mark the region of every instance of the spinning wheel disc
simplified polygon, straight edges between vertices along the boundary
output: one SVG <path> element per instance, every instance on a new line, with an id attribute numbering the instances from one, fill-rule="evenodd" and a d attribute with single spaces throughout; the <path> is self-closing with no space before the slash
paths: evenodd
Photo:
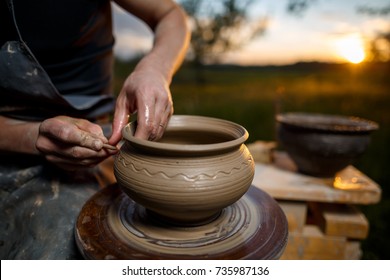
<path id="1" fill-rule="evenodd" d="M 252 186 L 246 194 L 238 201 L 222 210 L 219 216 L 209 223 L 198 226 L 175 226 L 159 220 L 148 212 L 145 208 L 135 203 L 114 184 L 95 194 L 83 207 L 78 218 L 75 232 L 77 245 L 85 258 L 90 259 L 278 259 L 283 252 L 287 241 L 287 221 L 283 212 L 274 199 L 264 192 L 257 188 Z"/>

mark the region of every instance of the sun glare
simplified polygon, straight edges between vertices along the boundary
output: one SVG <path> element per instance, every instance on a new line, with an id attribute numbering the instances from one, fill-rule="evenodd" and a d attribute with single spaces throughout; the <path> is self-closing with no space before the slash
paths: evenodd
<path id="1" fill-rule="evenodd" d="M 336 48 L 339 55 L 343 58 L 352 63 L 357 64 L 361 62 L 365 59 L 365 55 L 364 46 L 363 42 L 360 36 L 356 34 L 352 35 L 350 35 L 337 40 L 336 44 Z"/>

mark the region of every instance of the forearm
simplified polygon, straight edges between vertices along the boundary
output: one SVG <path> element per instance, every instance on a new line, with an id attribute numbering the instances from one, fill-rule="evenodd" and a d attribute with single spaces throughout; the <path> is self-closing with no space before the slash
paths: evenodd
<path id="1" fill-rule="evenodd" d="M 173 75 L 177 70 L 183 61 L 189 44 L 190 35 L 185 15 L 180 8 L 177 6 L 169 11 L 155 28 L 155 34 L 153 48 L 140 62 L 137 66 L 135 70 L 152 67 L 160 72 L 170 84 Z"/>
<path id="2" fill-rule="evenodd" d="M 169 84 L 173 75 L 183 61 L 190 41 L 190 32 L 186 16 L 182 8 L 173 1 L 163 0 L 116 0 L 116 2 L 126 10 L 143 20 L 154 31 L 154 42 L 151 50 L 139 63 L 136 68 L 136 71 L 144 71 L 157 70 Z"/>
<path id="3" fill-rule="evenodd" d="M 32 122 L 22 121 L 0 116 L 0 153 L 4 154 L 13 153 L 20 153 L 33 154 L 38 155 L 39 153 L 35 146 L 36 141 L 38 136 L 39 128 L 40 123 L 36 122 Z"/>

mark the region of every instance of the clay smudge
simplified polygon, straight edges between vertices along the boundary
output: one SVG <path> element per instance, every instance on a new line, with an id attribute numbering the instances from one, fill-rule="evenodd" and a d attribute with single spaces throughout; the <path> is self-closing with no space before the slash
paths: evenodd
<path id="1" fill-rule="evenodd" d="M 55 180 L 52 180 L 51 187 L 53 193 L 53 197 L 51 199 L 53 200 L 58 199 L 59 195 L 59 189 L 60 191 L 59 182 L 57 179 L 53 179 Z"/>

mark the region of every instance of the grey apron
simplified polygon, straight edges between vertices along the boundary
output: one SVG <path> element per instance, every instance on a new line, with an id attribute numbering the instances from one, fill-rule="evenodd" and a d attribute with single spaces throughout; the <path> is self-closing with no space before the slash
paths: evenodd
<path id="1" fill-rule="evenodd" d="M 112 157 L 95 168 L 73 172 L 69 174 L 52 166 L 43 160 L 32 156 L 0 155 L 0 259 L 77 259 L 81 257 L 75 244 L 74 235 L 74 227 L 77 216 L 86 200 L 102 187 L 114 182 L 112 171 Z M 18 30 L 19 41 L 8 41 L 0 50 L 0 95 L 19 100 L 23 100 L 26 105 L 36 102 L 45 106 L 60 108 L 64 111 L 73 112 L 78 110 L 84 113 L 91 113 L 97 103 L 107 100 L 103 97 L 86 98 L 74 96 L 65 98 L 60 95 L 46 73 L 22 39 Z M 25 108 L 12 106 L 1 106 L 1 113 L 14 113 Z M 8 0 L 10 9 L 17 29 L 12 0 Z M 96 112 L 89 115 L 93 116 Z"/>

